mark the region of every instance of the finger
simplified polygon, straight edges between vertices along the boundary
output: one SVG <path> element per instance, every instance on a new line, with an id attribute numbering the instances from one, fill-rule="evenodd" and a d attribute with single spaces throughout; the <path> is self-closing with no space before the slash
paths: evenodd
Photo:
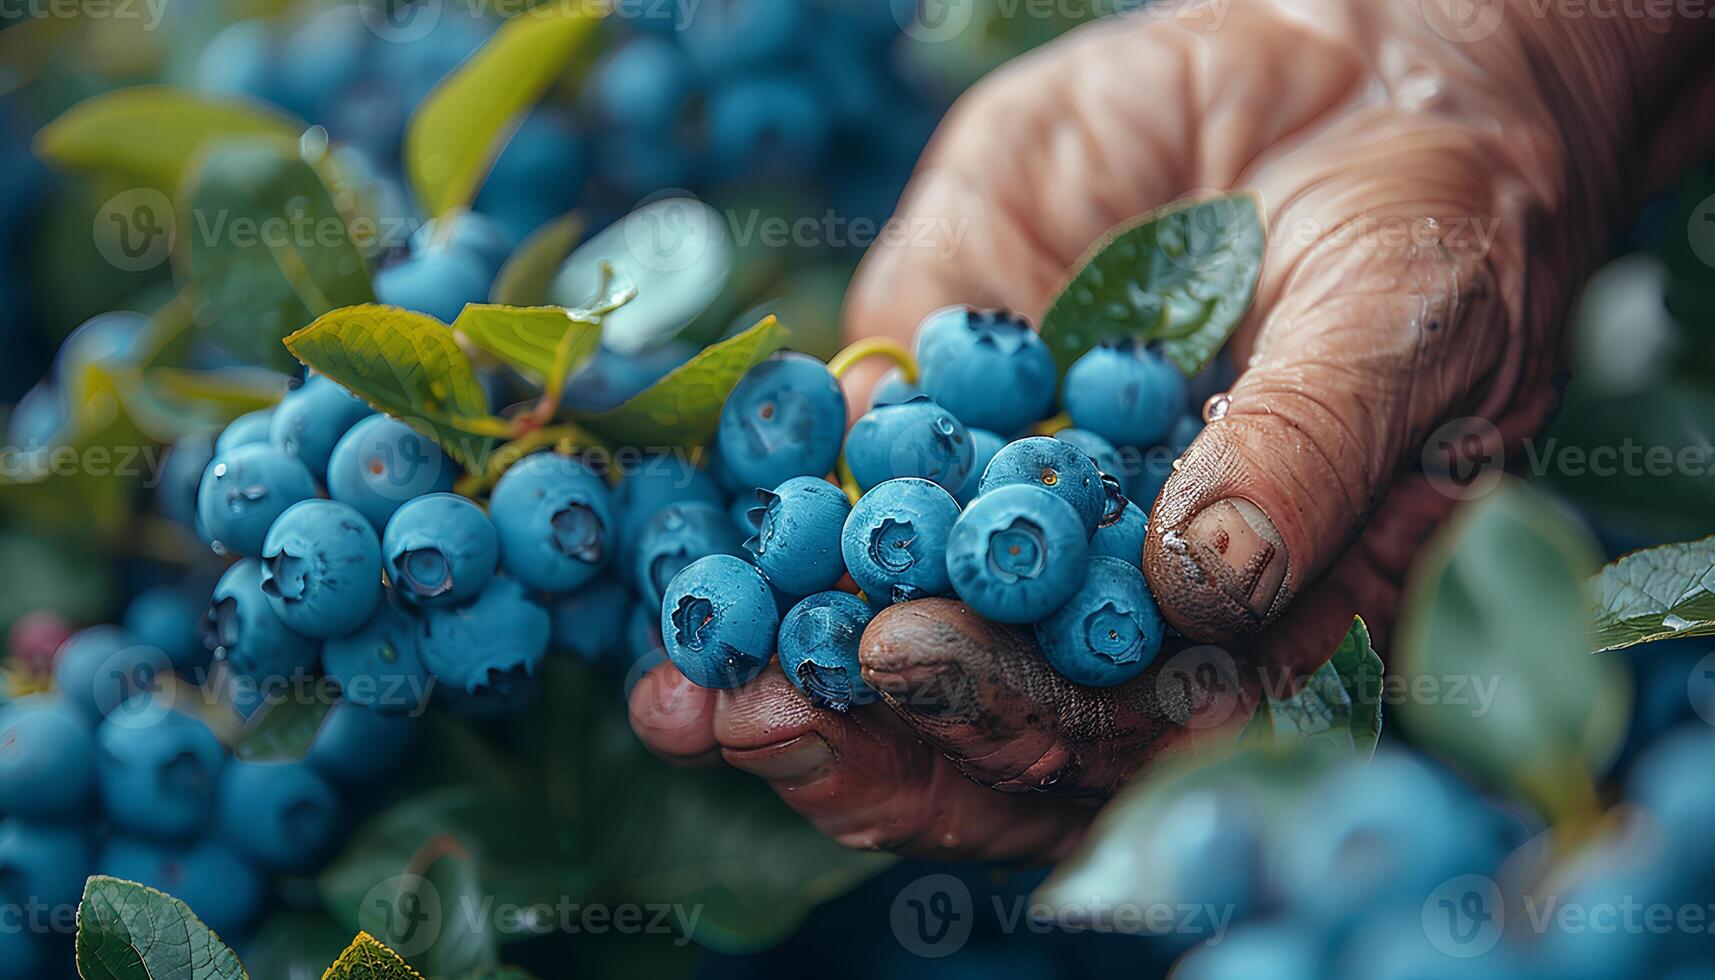
<path id="1" fill-rule="evenodd" d="M 671 662 L 661 664 L 644 674 L 632 690 L 628 701 L 631 724 L 639 739 L 656 755 L 676 765 L 695 766 L 716 764 L 720 761 L 718 744 L 714 734 L 715 702 L 714 692 L 694 685 Z"/>
<path id="2" fill-rule="evenodd" d="M 786 678 L 775 663 L 749 686 L 718 694 L 713 730 L 727 763 L 767 780 L 783 800 L 840 843 L 852 848 L 899 851 L 912 856 L 964 860 L 1043 861 L 1061 857 L 1077 843 L 1094 812 L 1088 805 L 1066 799 L 1002 797 L 966 779 L 946 760 L 878 705 L 860 706 L 846 714 L 815 708 Z"/>
<path id="3" fill-rule="evenodd" d="M 1027 632 L 983 620 L 961 603 L 945 599 L 927 599 L 887 608 L 866 629 L 860 651 L 864 678 L 913 729 L 977 782 L 1002 790 L 1110 794 L 1145 763 L 1228 743 L 1255 706 L 1254 678 L 1244 678 L 1230 652 L 1207 646 L 1162 654 L 1147 672 L 1130 682 L 1109 689 L 1082 688 L 1054 672 Z"/>

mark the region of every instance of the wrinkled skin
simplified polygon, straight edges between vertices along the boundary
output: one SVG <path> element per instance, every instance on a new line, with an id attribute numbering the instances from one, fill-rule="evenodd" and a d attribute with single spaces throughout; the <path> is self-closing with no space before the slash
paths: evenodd
<path id="1" fill-rule="evenodd" d="M 1571 299 L 1637 201 L 1707 150 L 1715 77 L 1709 68 L 1710 21 L 1535 17 L 1522 2 L 1463 38 L 1440 9 L 1458 0 L 1241 0 L 1207 7 L 1179 5 L 1176 20 L 1130 18 L 1088 27 L 1000 71 L 961 100 L 933 144 L 901 209 L 902 221 L 935 224 L 934 242 L 873 250 L 849 296 L 847 333 L 907 338 L 922 315 L 952 301 L 1012 307 L 1038 318 L 1080 254 L 1109 226 L 1202 189 L 1254 188 L 1269 217 L 1268 251 L 1256 306 L 1227 349 L 1242 368 L 1227 415 L 1195 440 L 1154 510 L 1144 558 L 1150 584 L 1176 629 L 1214 645 L 1166 652 L 1141 679 L 1099 692 L 1054 677 L 1023 633 L 982 622 L 955 601 L 925 600 L 884 610 L 863 637 L 864 676 L 888 703 L 840 716 L 814 709 L 775 669 L 738 692 L 701 691 L 667 665 L 644 677 L 631 694 L 633 727 L 658 755 L 687 765 L 723 761 L 769 780 L 784 799 L 843 844 L 949 858 L 1052 860 L 1075 845 L 1097 802 L 1150 762 L 1229 740 L 1251 713 L 1262 684 L 1314 668 L 1360 612 L 1384 641 L 1411 557 L 1455 503 L 1424 478 L 1424 442 L 1447 420 L 1479 415 L 1513 445 L 1550 419 L 1565 366 L 1562 332 Z"/>

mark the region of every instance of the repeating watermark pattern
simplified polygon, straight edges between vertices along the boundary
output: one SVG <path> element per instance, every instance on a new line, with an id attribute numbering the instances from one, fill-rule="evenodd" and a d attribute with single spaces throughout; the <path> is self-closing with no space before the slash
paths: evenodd
<path id="1" fill-rule="evenodd" d="M 1482 498 L 1499 486 L 1510 462 L 1530 477 L 1662 479 L 1687 477 L 1704 479 L 1715 475 L 1715 443 L 1707 442 L 1676 446 L 1644 444 L 1628 438 L 1615 443 L 1591 446 L 1564 443 L 1556 437 L 1522 439 L 1510 457 L 1501 432 L 1493 422 L 1480 417 L 1465 417 L 1448 421 L 1436 429 L 1425 442 L 1421 455 L 1421 470 L 1438 492 L 1456 501 Z"/>
<path id="2" fill-rule="evenodd" d="M 1715 16 L 1715 4 L 1708 0 L 1521 0 L 1511 5 L 1515 17 L 1543 20 L 1651 21 L 1664 24 L 1676 20 L 1699 19 Z M 1421 0 L 1421 10 L 1426 23 L 1441 37 L 1457 43 L 1476 43 L 1492 37 L 1505 23 L 1509 3 L 1505 0 Z"/>
<path id="3" fill-rule="evenodd" d="M 1692 252 L 1706 265 L 1715 270 L 1715 193 L 1701 201 L 1693 211 L 1688 225 L 1687 232 Z"/>
<path id="4" fill-rule="evenodd" d="M 891 0 L 894 18 L 905 35 L 918 43 L 941 44 L 956 41 L 974 30 L 985 30 L 994 22 L 1021 20 L 1068 23 L 1120 16 L 1172 19 L 1204 31 L 1218 30 L 1225 22 L 1232 0 L 1027 0 Z"/>
<path id="5" fill-rule="evenodd" d="M 405 872 L 378 883 L 366 893 L 359 907 L 360 924 L 406 958 L 428 951 L 442 935 L 496 935 L 510 937 L 537 937 L 551 935 L 622 935 L 670 936 L 674 946 L 689 944 L 705 907 L 675 903 L 587 903 L 564 895 L 553 900 L 525 904 L 504 902 L 489 894 L 461 894 L 449 900 L 427 876 Z"/>
<path id="6" fill-rule="evenodd" d="M 1431 892 L 1422 905 L 1421 920 L 1425 935 L 1436 949 L 1448 956 L 1462 959 L 1486 955 L 1501 941 L 1505 920 L 1504 902 L 1498 885 L 1485 875 L 1471 874 L 1450 879 Z"/>
<path id="7" fill-rule="evenodd" d="M 1500 484 L 1505 474 L 1505 456 L 1504 441 L 1497 427 L 1487 420 L 1479 417 L 1465 417 L 1449 421 L 1435 430 L 1424 443 L 1421 459 L 1422 471 L 1438 492 L 1454 500 L 1469 500 L 1486 496 Z"/>
<path id="8" fill-rule="evenodd" d="M 971 893 L 964 882 L 951 874 L 934 874 L 917 879 L 899 892 L 890 908 L 890 922 L 894 935 L 903 948 L 915 955 L 926 958 L 942 958 L 956 953 L 968 942 L 974 926 L 974 912 Z"/>
<path id="9" fill-rule="evenodd" d="M 128 272 L 143 272 L 159 267 L 171 255 L 175 234 L 175 213 L 171 200 L 160 191 L 150 188 L 132 188 L 109 198 L 97 211 L 92 228 L 93 242 L 102 258 L 117 269 Z"/>
<path id="10" fill-rule="evenodd" d="M 1195 731 L 1217 728 L 1229 721 L 1242 705 L 1241 687 L 1234 658 L 1223 648 L 1212 645 L 1200 645 L 1183 650 L 1172 656 L 1160 669 L 1155 681 L 1158 700 L 1170 719 L 1182 727 Z"/>
<path id="11" fill-rule="evenodd" d="M 1421 0 L 1421 11 L 1426 22 L 1435 33 L 1448 40 L 1458 43 L 1473 43 L 1492 36 L 1501 26 L 1505 18 L 1504 0 Z"/>
<path id="12" fill-rule="evenodd" d="M 142 21 L 142 30 L 153 31 L 160 27 L 168 0 L 0 0 L 0 21 L 10 22 L 28 20 L 101 20 Z"/>
<path id="13" fill-rule="evenodd" d="M 24 446 L 0 446 L 0 478 L 15 482 L 36 482 L 50 477 L 65 478 L 77 476 L 117 479 L 142 479 L 145 489 L 159 485 L 166 463 L 167 451 L 153 445 L 78 445 L 32 443 Z"/>

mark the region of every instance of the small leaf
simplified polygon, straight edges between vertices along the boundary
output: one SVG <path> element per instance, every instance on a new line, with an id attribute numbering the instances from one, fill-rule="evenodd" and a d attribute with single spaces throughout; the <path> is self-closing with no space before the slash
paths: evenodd
<path id="1" fill-rule="evenodd" d="M 1355 622 L 1330 660 L 1317 669 L 1293 694 L 1285 698 L 1265 697 L 1246 729 L 1245 739 L 1281 747 L 1308 740 L 1322 740 L 1358 753 L 1367 758 L 1373 753 L 1381 731 L 1380 704 L 1383 670 L 1379 656 L 1371 649 L 1368 631 L 1360 617 Z"/>
<path id="2" fill-rule="evenodd" d="M 486 398 L 467 355 L 458 346 L 448 328 L 427 315 L 397 308 L 371 304 L 336 310 L 287 338 L 284 345 L 305 365 L 333 379 L 378 410 L 401 420 L 434 440 L 467 470 L 480 471 L 498 439 L 500 421 L 488 415 Z"/>
<path id="3" fill-rule="evenodd" d="M 321 699 L 286 699 L 269 704 L 249 720 L 234 749 L 234 754 L 245 761 L 296 761 L 305 757 L 331 706 Z"/>
<path id="4" fill-rule="evenodd" d="M 601 319 L 578 311 L 557 307 L 520 307 L 484 304 L 466 305 L 453 327 L 479 347 L 525 375 L 539 382 L 557 377 L 562 380 L 598 348 L 601 337 Z"/>
<path id="5" fill-rule="evenodd" d="M 470 204 L 502 146 L 502 134 L 565 70 L 580 46 L 592 33 L 597 20 L 577 4 L 547 4 L 525 11 L 504 23 L 486 43 L 433 90 L 413 116 L 406 135 L 405 155 L 408 174 L 417 199 L 432 218 Z"/>
<path id="6" fill-rule="evenodd" d="M 1369 631 L 1361 617 L 1355 617 L 1352 627 L 1330 660 L 1352 702 L 1351 732 L 1355 745 L 1366 757 L 1373 754 L 1382 732 L 1383 722 L 1381 707 L 1385 667 L 1379 655 L 1373 648 Z"/>
<path id="7" fill-rule="evenodd" d="M 188 267 L 197 298 L 197 321 L 210 328 L 233 354 L 283 369 L 292 366 L 279 341 L 332 309 L 373 301 L 368 269 L 323 181 L 308 163 L 273 146 L 249 142 L 224 146 L 212 152 L 187 185 L 189 256 Z"/>
<path id="8" fill-rule="evenodd" d="M 1164 352 L 1188 377 L 1201 371 L 1215 356 L 1252 304 L 1262 265 L 1265 242 L 1259 203 L 1253 194 L 1236 194 L 1170 205 L 1110 231 L 1091 249 L 1047 310 L 1040 333 L 1063 371 L 1090 349 L 1110 337 L 1129 336 L 1162 343 Z"/>
<path id="9" fill-rule="evenodd" d="M 347 948 L 323 975 L 323 980 L 423 980 L 422 976 L 396 953 L 366 933 L 359 933 Z"/>
<path id="10" fill-rule="evenodd" d="M 170 977 L 179 980 L 242 980 L 247 976 L 236 955 L 182 902 L 147 886 L 99 875 L 88 878 L 78 910 L 76 953 L 78 970 L 83 980 L 156 980 Z"/>
<path id="11" fill-rule="evenodd" d="M 1595 645 L 1599 653 L 1660 640 L 1715 635 L 1715 536 L 1695 541 L 1671 544 L 1633 552 L 1606 566 L 1588 585 L 1595 601 Z"/>
<path id="12" fill-rule="evenodd" d="M 551 286 L 560 266 L 576 245 L 585 230 L 586 222 L 582 215 L 575 212 L 563 216 L 542 226 L 528 236 L 509 257 L 501 269 L 491 290 L 490 297 L 493 303 L 516 306 L 537 306 L 549 302 Z"/>
<path id="13" fill-rule="evenodd" d="M 66 168 L 131 176 L 169 192 L 177 189 L 191 165 L 210 144 L 224 138 L 268 138 L 292 147 L 303 127 L 293 120 L 250 103 L 218 99 L 166 86 L 139 86 L 119 89 L 86 99 L 63 113 L 38 133 L 34 149 L 43 159 Z"/>
<path id="14" fill-rule="evenodd" d="M 614 445 L 651 448 L 696 447 L 706 443 L 716 429 L 724 401 L 745 373 L 784 345 L 787 330 L 771 315 L 742 333 L 707 348 L 616 409 L 582 419 L 582 424 Z"/>

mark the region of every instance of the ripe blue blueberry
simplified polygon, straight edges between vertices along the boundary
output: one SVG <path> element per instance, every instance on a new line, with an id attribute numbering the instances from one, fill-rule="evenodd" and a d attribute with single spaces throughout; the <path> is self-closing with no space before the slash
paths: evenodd
<path id="1" fill-rule="evenodd" d="M 919 326 L 917 341 L 923 391 L 967 424 L 1001 433 L 1016 433 L 1051 413 L 1059 370 L 1045 344 L 1022 316 L 1005 310 L 981 310 L 955 305 L 930 314 Z"/>
<path id="2" fill-rule="evenodd" d="M 601 347 L 565 384 L 563 405 L 581 412 L 601 412 L 616 408 L 686 362 L 699 351 L 693 345 L 677 341 L 670 341 L 634 354 L 622 354 Z"/>
<path id="3" fill-rule="evenodd" d="M 412 250 L 419 254 L 437 246 L 449 247 L 480 259 L 491 276 L 498 273 L 515 248 L 516 243 L 507 230 L 492 218 L 477 211 L 462 209 L 425 223 L 412 237 Z"/>
<path id="4" fill-rule="evenodd" d="M 781 351 L 750 370 L 733 390 L 722 411 L 717 438 L 722 463 L 742 488 L 772 488 L 795 476 L 824 476 L 832 470 L 838 459 L 846 420 L 846 404 L 843 392 L 824 364 L 807 355 Z"/>
<path id="5" fill-rule="evenodd" d="M 969 475 L 955 497 L 962 507 L 968 505 L 978 494 L 982 476 L 991 461 L 1008 442 L 1005 438 L 986 429 L 973 428 L 969 430 L 973 448 L 973 465 Z"/>
<path id="6" fill-rule="evenodd" d="M 854 704 L 868 703 L 874 699 L 873 691 L 861 680 L 858 653 L 862 633 L 875 614 L 871 607 L 856 596 L 840 591 L 825 591 L 800 600 L 785 616 L 779 628 L 778 652 L 782 668 L 789 680 L 818 707 L 845 712 Z"/>
<path id="7" fill-rule="evenodd" d="M 1139 675 L 1156 657 L 1165 635 L 1165 623 L 1138 567 L 1119 558 L 1099 556 L 1089 559 L 1088 570 L 1081 587 L 1060 608 L 1037 624 L 1037 639 L 1052 667 L 1066 678 L 1085 686 L 1105 687 L 1123 683 Z"/>
<path id="8" fill-rule="evenodd" d="M 906 381 L 902 368 L 894 367 L 884 373 L 872 391 L 871 400 L 871 409 L 887 405 L 898 404 L 923 393 L 920 385 Z"/>
<path id="9" fill-rule="evenodd" d="M 811 79 L 795 73 L 744 74 L 714 87 L 707 101 L 709 143 L 713 167 L 719 178 L 790 174 L 815 165 L 830 139 L 829 110 Z"/>
<path id="10" fill-rule="evenodd" d="M 993 621 L 1018 624 L 1036 622 L 1061 606 L 1080 587 L 1088 561 L 1088 542 L 1081 520 L 1069 504 L 1046 489 L 1028 484 L 1013 484 L 982 493 L 955 521 L 947 545 L 947 569 L 959 597 L 977 613 Z"/>
<path id="11" fill-rule="evenodd" d="M 540 105 L 526 114 L 501 150 L 475 199 L 474 209 L 496 221 L 514 240 L 522 241 L 544 223 L 576 207 L 587 177 L 588 142 L 564 113 Z"/>
<path id="12" fill-rule="evenodd" d="M 333 380 L 323 375 L 311 375 L 303 383 L 288 391 L 273 412 L 270 429 L 270 441 L 287 455 L 297 458 L 317 480 L 325 479 L 328 464 L 335 445 L 353 425 L 372 414 L 372 408 Z"/>
<path id="13" fill-rule="evenodd" d="M 947 569 L 946 554 L 948 536 L 959 513 L 958 505 L 942 487 L 923 479 L 901 479 L 884 482 L 866 493 L 853 508 L 842 532 L 842 552 L 850 576 L 877 608 L 897 602 L 951 594 L 952 588 Z"/>
<path id="14" fill-rule="evenodd" d="M 343 699 L 331 707 L 314 736 L 306 759 L 313 768 L 334 783 L 347 786 L 358 786 L 395 775 L 406 760 L 415 736 L 417 721 L 415 716 L 380 712 Z"/>
<path id="15" fill-rule="evenodd" d="M 225 842 L 204 838 L 189 846 L 157 843 L 126 836 L 113 836 L 103 846 L 95 864 L 98 872 L 158 889 L 186 903 L 203 922 L 218 935 L 232 940 L 243 933 L 260 917 L 266 902 L 267 884 L 262 875 Z"/>
<path id="16" fill-rule="evenodd" d="M 352 634 L 328 640 L 322 648 L 323 671 L 339 686 L 343 701 L 382 713 L 392 714 L 414 712 L 421 706 L 428 692 L 429 677 L 418 650 L 417 622 L 389 602 L 385 601 L 378 604 L 369 621 Z"/>
<path id="17" fill-rule="evenodd" d="M 92 725 L 137 692 L 158 690 L 172 667 L 165 654 L 157 649 L 133 643 L 130 636 L 115 627 L 101 626 L 80 631 L 67 640 L 56 653 L 54 663 L 55 684 L 68 706 L 78 709 Z"/>
<path id="18" fill-rule="evenodd" d="M 107 818 L 119 829 L 152 839 L 190 839 L 207 828 L 218 780 L 226 759 L 225 747 L 203 721 L 175 709 L 139 706 L 134 709 L 129 705 L 111 714 L 97 731 L 99 782 Z"/>
<path id="19" fill-rule="evenodd" d="M 423 663 L 436 680 L 438 690 L 450 694 L 509 701 L 520 692 L 529 693 L 535 673 L 547 653 L 552 625 L 547 610 L 531 599 L 518 579 L 497 575 L 474 601 L 462 607 L 428 609 L 418 622 L 418 644 Z"/>
<path id="20" fill-rule="evenodd" d="M 416 498 L 400 508 L 387 525 L 381 548 L 388 575 L 396 594 L 416 606 L 453 605 L 475 598 L 494 576 L 500 560 L 500 539 L 497 530 L 479 505 L 453 493 L 435 493 Z"/>
<path id="21" fill-rule="evenodd" d="M 255 762 L 233 759 L 226 765 L 217 790 L 217 817 L 220 837 L 243 857 L 268 870 L 300 872 L 314 867 L 335 841 L 342 814 L 337 796 L 324 778 L 305 761 L 283 762 Z"/>
<path id="22" fill-rule="evenodd" d="M 618 532 L 617 562 L 628 575 L 634 570 L 635 551 L 641 531 L 650 519 L 665 506 L 679 502 L 701 502 L 714 505 L 722 505 L 725 496 L 710 471 L 697 468 L 684 454 L 670 453 L 647 457 L 627 468 L 612 492 L 612 507 Z"/>
<path id="23" fill-rule="evenodd" d="M 659 132 L 667 131 L 677 124 L 695 89 L 696 82 L 681 46 L 672 39 L 645 36 L 633 39 L 608 54 L 596 68 L 590 87 L 599 110 L 610 120 L 619 124 Z"/>
<path id="24" fill-rule="evenodd" d="M 930 480 L 950 493 L 961 489 L 973 469 L 975 452 L 968 428 L 950 412 L 926 396 L 918 396 L 904 402 L 873 409 L 855 422 L 847 438 L 846 460 L 860 488 L 868 490 L 887 480 L 912 477 Z"/>
<path id="25" fill-rule="evenodd" d="M 215 441 L 215 456 L 245 445 L 269 443 L 274 408 L 256 410 L 240 416 L 227 424 Z"/>
<path id="26" fill-rule="evenodd" d="M 0 901 L 16 916 L 22 916 L 27 908 L 44 907 L 51 913 L 74 908 L 78 903 L 87 877 L 94 869 L 94 850 L 88 829 L 74 822 L 34 820 L 13 817 L 0 822 Z M 5 931 L 30 931 L 18 927 L 28 921 L 20 919 Z M 0 976 L 5 976 L 5 967 L 0 966 Z"/>
<path id="27" fill-rule="evenodd" d="M 0 800 L 0 812 L 25 817 L 66 817 L 78 815 L 90 798 L 95 784 L 95 745 L 88 719 L 61 698 L 46 696 L 30 696 L 0 706 Z"/>
<path id="28" fill-rule="evenodd" d="M 570 592 L 592 580 L 608 564 L 615 539 L 614 522 L 608 488 L 600 476 L 582 462 L 556 454 L 538 452 L 513 465 L 500 479 L 490 497 L 490 514 L 500 539 L 502 568 L 532 589 L 552 593 Z"/>
<path id="29" fill-rule="evenodd" d="M 645 525 L 638 539 L 635 575 L 640 600 L 650 607 L 657 605 L 669 582 L 683 569 L 699 559 L 713 555 L 743 556 L 743 537 L 724 509 L 711 504 L 692 502 L 670 504 L 657 512 Z"/>
<path id="30" fill-rule="evenodd" d="M 1128 339 L 1102 343 L 1075 361 L 1067 373 L 1064 389 L 1064 405 L 1076 426 L 1102 436 L 1116 445 L 1151 446 L 1160 443 L 1186 407 L 1186 380 L 1175 365 L 1140 342 Z"/>
<path id="31" fill-rule="evenodd" d="M 323 639 L 346 635 L 364 625 L 382 597 L 380 545 L 375 531 L 355 509 L 331 500 L 308 500 L 295 505 L 282 514 L 267 535 L 262 554 L 261 589 L 280 621 L 303 635 Z"/>
<path id="32" fill-rule="evenodd" d="M 1118 520 L 1099 528 L 1090 539 L 1090 553 L 1094 556 L 1106 556 L 1120 559 L 1141 568 L 1142 554 L 1148 528 L 1147 513 L 1134 501 L 1128 500 Z"/>
<path id="33" fill-rule="evenodd" d="M 258 559 L 246 559 L 233 565 L 218 581 L 202 623 L 204 643 L 217 661 L 224 661 L 234 673 L 253 682 L 276 684 L 314 669 L 319 652 L 319 643 L 285 626 L 262 590 L 262 565 Z"/>
<path id="34" fill-rule="evenodd" d="M 451 491 L 457 472 L 456 466 L 433 441 L 400 421 L 376 413 L 357 423 L 336 443 L 327 468 L 327 486 L 330 498 L 357 509 L 377 530 L 385 528 L 395 511 L 409 500 L 428 493 Z"/>
<path id="35" fill-rule="evenodd" d="M 700 72 L 706 77 L 718 77 L 770 62 L 789 52 L 807 28 L 807 11 L 795 0 L 728 0 L 701 12 L 699 16 L 685 18 L 682 24 L 682 43 Z"/>
<path id="36" fill-rule="evenodd" d="M 1074 428 L 1067 428 L 1055 433 L 1054 438 L 1072 445 L 1084 451 L 1096 464 L 1100 472 L 1117 478 L 1122 475 L 1124 468 L 1120 452 L 1110 441 L 1094 433 Z"/>
<path id="37" fill-rule="evenodd" d="M 185 436 L 177 441 L 168 452 L 162 467 L 160 481 L 154 493 L 156 505 L 164 517 L 192 530 L 197 528 L 196 501 L 202 476 L 214 455 L 214 441 L 210 434 L 203 432 Z M 14 440 L 13 445 L 28 445 Z"/>
<path id="38" fill-rule="evenodd" d="M 481 255 L 459 247 L 437 246 L 403 259 L 379 270 L 374 277 L 374 293 L 381 303 L 426 314 L 446 324 L 452 324 L 467 304 L 487 302 L 493 276 Z"/>
<path id="39" fill-rule="evenodd" d="M 550 607 L 552 644 L 555 649 L 569 652 L 590 665 L 629 667 L 630 658 L 625 648 L 625 628 L 634 604 L 630 591 L 622 581 L 610 578 L 593 583 L 579 591 L 560 598 Z"/>
<path id="40" fill-rule="evenodd" d="M 250 556 L 259 554 L 270 526 L 291 505 L 316 497 L 315 481 L 302 463 L 269 444 L 249 444 L 217 454 L 202 476 L 198 498 L 198 513 L 202 532 L 216 552 Z"/>
<path id="41" fill-rule="evenodd" d="M 744 544 L 773 587 L 796 598 L 832 588 L 846 572 L 841 550 L 841 534 L 852 507 L 844 492 L 829 482 L 813 477 L 796 477 L 773 489 L 756 492 L 760 505 L 750 512 L 758 531 Z"/>
<path id="42" fill-rule="evenodd" d="M 124 633 L 138 644 L 162 651 L 175 669 L 190 672 L 206 664 L 208 652 L 201 642 L 200 621 L 206 601 L 183 586 L 154 586 L 138 594 L 127 607 L 123 619 Z"/>
<path id="43" fill-rule="evenodd" d="M 660 613 L 661 632 L 667 654 L 682 673 L 695 684 L 706 688 L 729 689 L 738 687 L 754 679 L 774 656 L 779 619 L 775 596 L 759 569 L 732 555 L 712 555 L 693 562 L 671 580 L 663 597 Z"/>
<path id="44" fill-rule="evenodd" d="M 1096 464 L 1086 452 L 1070 444 L 1050 437 L 1031 437 L 1010 443 L 997 453 L 985 471 L 979 486 L 979 495 L 986 495 L 1006 485 L 1024 484 L 1042 487 L 1071 505 L 1082 521 L 1087 534 L 1093 534 L 1115 506 L 1110 490 Z"/>

